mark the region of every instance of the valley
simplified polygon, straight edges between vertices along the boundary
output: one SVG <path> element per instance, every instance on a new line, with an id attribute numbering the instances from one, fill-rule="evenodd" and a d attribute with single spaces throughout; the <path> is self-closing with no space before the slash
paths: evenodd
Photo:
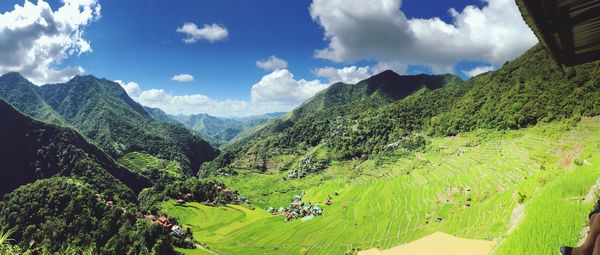
<path id="1" fill-rule="evenodd" d="M 517 0 L 413 1 L 392 0 L 224 1 L 172 1 L 22 0 L 23 4 L 0 0 L 0 255 L 235 255 L 239 254 L 456 255 L 589 255 L 600 253 L 600 1 Z"/>
<path id="2" fill-rule="evenodd" d="M 576 244 L 587 215 L 596 203 L 595 199 L 584 199 L 597 180 L 600 172 L 596 166 L 600 163 L 600 117 L 583 119 L 574 125 L 565 122 L 546 124 L 516 131 L 499 131 L 479 130 L 445 138 L 433 138 L 425 151 L 399 157 L 389 156 L 365 161 L 335 162 L 323 173 L 300 180 L 283 181 L 284 173 L 273 172 L 269 173 L 241 172 L 239 176 L 221 179 L 229 186 L 250 197 L 255 210 L 237 206 L 214 208 L 197 204 L 178 206 L 169 201 L 162 205 L 164 210 L 180 219 L 183 224 L 192 228 L 196 239 L 217 252 L 227 254 L 247 253 L 252 254 L 274 253 L 291 254 L 337 254 L 350 253 L 375 247 L 388 248 L 440 231 L 461 237 L 499 241 L 494 254 L 550 254 L 559 244 Z M 292 196 L 306 192 L 304 200 L 319 203 L 324 207 L 324 215 L 305 222 L 299 221 L 285 222 L 282 215 L 272 216 L 264 209 L 287 205 Z M 333 196 L 332 206 L 324 206 L 329 195 Z M 557 216 L 569 220 L 555 223 Z M 546 226 L 542 232 L 538 230 L 539 226 Z"/>

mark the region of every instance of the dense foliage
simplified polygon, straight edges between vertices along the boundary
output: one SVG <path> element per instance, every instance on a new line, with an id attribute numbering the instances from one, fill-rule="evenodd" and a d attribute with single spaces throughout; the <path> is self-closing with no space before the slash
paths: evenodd
<path id="1" fill-rule="evenodd" d="M 191 200 L 197 202 L 211 203 L 215 205 L 227 204 L 236 201 L 238 195 L 236 191 L 227 189 L 225 185 L 212 179 L 205 179 L 192 178 L 182 181 L 175 181 L 168 184 L 157 184 L 152 188 L 142 191 L 139 195 L 139 206 L 140 210 L 150 213 L 154 213 L 158 212 L 160 203 L 170 199 L 184 199 L 185 194 L 191 194 L 192 196 Z"/>
<path id="2" fill-rule="evenodd" d="M 218 152 L 211 146 L 199 137 L 181 126 L 155 119 L 139 104 L 132 100 L 117 83 L 89 76 L 77 76 L 65 84 L 50 84 L 39 87 L 32 84 L 18 74 L 10 73 L 0 77 L 0 97 L 6 100 L 22 112 L 45 121 L 52 121 L 57 118 L 62 120 L 76 129 L 113 157 L 118 157 L 128 152 L 141 151 L 163 158 L 171 160 L 176 160 L 182 163 L 187 174 L 192 174 L 204 162 L 213 159 Z"/>
<path id="3" fill-rule="evenodd" d="M 168 230 L 138 218 L 125 207 L 126 203 L 121 203 L 110 206 L 106 204 L 104 200 L 97 201 L 94 189 L 80 180 L 61 177 L 53 177 L 22 186 L 6 196 L 0 203 L 0 222 L 5 226 L 10 226 L 14 231 L 10 237 L 18 241 L 18 245 L 36 253 L 48 252 L 52 253 L 79 250 L 93 250 L 95 254 L 174 254 Z"/>
<path id="4" fill-rule="evenodd" d="M 480 128 L 489 129 L 515 129 L 533 125 L 541 121 L 545 122 L 580 116 L 594 116 L 600 114 L 600 77 L 600 61 L 566 69 L 565 74 L 561 73 L 541 46 L 536 46 L 517 59 L 505 65 L 497 71 L 484 74 L 466 81 L 460 81 L 450 76 L 399 76 L 390 71 L 385 72 L 354 85 L 338 83 L 320 93 L 293 111 L 292 116 L 274 121 L 250 135 L 224 148 L 225 152 L 220 158 L 202 167 L 201 174 L 207 176 L 211 174 L 228 173 L 237 168 L 265 171 L 270 164 L 269 160 L 280 155 L 305 155 L 311 148 L 322 144 L 331 150 L 333 159 L 343 159 L 364 158 L 390 150 L 418 150 L 427 144 L 426 135 L 448 136 Z"/>
<path id="5" fill-rule="evenodd" d="M 151 185 L 146 178 L 134 173 L 116 163 L 102 151 L 88 142 L 74 130 L 52 124 L 47 124 L 30 118 L 20 113 L 5 102 L 0 99 L 0 118 L 3 122 L 0 126 L 0 154 L 1 168 L 3 176 L 0 180 L 0 195 L 7 193 L 21 185 L 32 182 L 41 178 L 48 178 L 56 175 L 80 177 L 97 189 L 109 195 L 132 201 L 138 191 Z"/>

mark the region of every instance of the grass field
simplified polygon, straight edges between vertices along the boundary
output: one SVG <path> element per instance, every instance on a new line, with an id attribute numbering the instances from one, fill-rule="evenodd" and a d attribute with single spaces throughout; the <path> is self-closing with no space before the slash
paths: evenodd
<path id="1" fill-rule="evenodd" d="M 119 163 L 133 171 L 142 174 L 148 174 L 154 172 L 163 172 L 173 177 L 177 178 L 181 176 L 182 172 L 180 164 L 175 161 L 170 161 L 158 158 L 148 154 L 137 152 L 133 152 L 125 155 L 118 160 Z"/>
<path id="2" fill-rule="evenodd" d="M 210 207 L 195 203 L 180 207 L 166 201 L 162 209 L 171 216 L 177 217 L 183 225 L 192 228 L 195 239 L 219 254 L 339 254 L 350 253 L 374 247 L 387 248 L 412 241 L 440 230 L 461 237 L 499 241 L 495 254 L 553 254 L 559 245 L 576 243 L 595 199 L 583 200 L 600 175 L 600 118 L 584 118 L 575 128 L 563 123 L 546 124 L 516 131 L 496 131 L 482 130 L 444 138 L 429 138 L 431 143 L 425 152 L 402 156 L 391 156 L 365 161 L 335 162 L 324 172 L 301 180 L 282 180 L 286 172 L 262 174 L 246 171 L 235 177 L 222 179 L 226 184 L 251 198 L 257 210 L 235 205 L 219 207 Z M 305 201 L 324 204 L 328 195 L 338 192 L 331 206 L 324 206 L 324 214 L 306 222 L 298 221 L 284 222 L 282 216 L 271 216 L 263 208 L 288 205 L 291 197 L 306 191 Z M 181 250 L 187 254 L 205 254 L 197 250 Z"/>

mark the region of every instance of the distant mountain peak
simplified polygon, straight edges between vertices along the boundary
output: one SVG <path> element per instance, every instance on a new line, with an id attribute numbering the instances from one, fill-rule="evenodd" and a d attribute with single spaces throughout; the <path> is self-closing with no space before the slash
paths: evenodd
<path id="1" fill-rule="evenodd" d="M 5 74 L 1 76 L 0 75 L 0 79 L 5 80 L 17 81 L 20 80 L 28 80 L 19 73 L 17 72 L 9 72 Z"/>

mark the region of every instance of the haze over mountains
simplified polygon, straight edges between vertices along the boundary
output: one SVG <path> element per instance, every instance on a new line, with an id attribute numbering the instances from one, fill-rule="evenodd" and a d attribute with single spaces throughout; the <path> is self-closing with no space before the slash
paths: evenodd
<path id="1" fill-rule="evenodd" d="M 277 118 L 286 114 L 282 112 L 280 113 L 270 113 L 256 116 L 233 118 L 225 118 L 212 116 L 207 114 L 187 115 L 169 115 L 168 117 L 177 121 L 189 128 L 199 133 L 203 138 L 217 146 L 223 145 L 229 142 L 235 138 L 250 132 L 257 127 L 271 119 Z"/>

